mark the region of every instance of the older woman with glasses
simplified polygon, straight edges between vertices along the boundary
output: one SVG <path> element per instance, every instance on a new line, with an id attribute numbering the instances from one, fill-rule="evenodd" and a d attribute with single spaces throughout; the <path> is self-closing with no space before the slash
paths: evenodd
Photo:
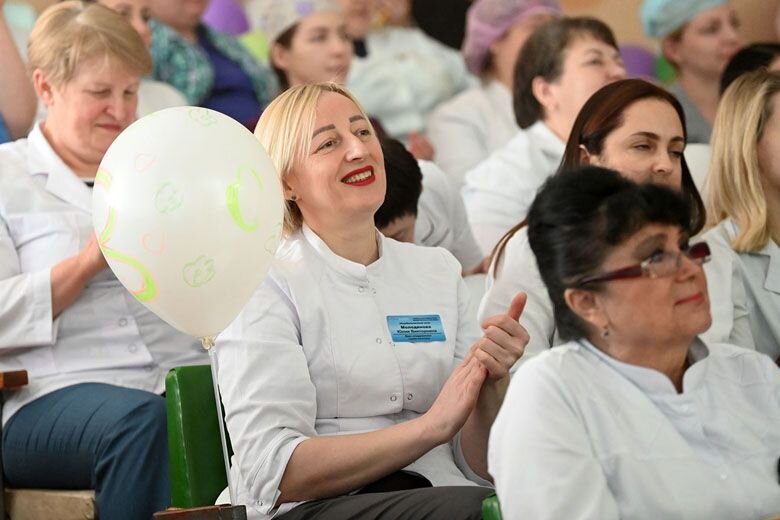
<path id="1" fill-rule="evenodd" d="M 689 244 L 689 203 L 679 193 L 654 184 L 636 184 L 611 171 L 590 167 L 556 175 L 542 188 L 529 213 L 528 236 L 555 311 L 556 326 L 566 343 L 532 358 L 517 371 L 492 430 L 489 447 L 489 470 L 493 475 L 505 518 L 652 518 L 765 519 L 780 511 L 777 458 L 780 444 L 780 372 L 768 356 L 728 344 L 708 343 L 697 337 L 710 326 L 709 298 L 702 264 L 710 254 L 706 243 Z"/>

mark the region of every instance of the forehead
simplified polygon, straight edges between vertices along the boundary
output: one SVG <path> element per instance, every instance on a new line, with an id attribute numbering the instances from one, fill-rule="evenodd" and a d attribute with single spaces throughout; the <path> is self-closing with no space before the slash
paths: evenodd
<path id="1" fill-rule="evenodd" d="M 320 12 L 309 15 L 300 21 L 299 28 L 299 32 L 308 30 L 314 28 L 326 27 L 329 28 L 341 26 L 345 24 L 345 18 L 342 13 L 331 11 Z"/>
<path id="2" fill-rule="evenodd" d="M 728 4 L 717 6 L 700 12 L 690 20 L 689 24 L 694 25 L 701 25 L 732 16 L 736 14 L 736 12 L 733 7 Z"/>
<path id="3" fill-rule="evenodd" d="M 566 46 L 565 50 L 569 55 L 574 54 L 583 53 L 593 49 L 599 50 L 599 51 L 612 53 L 617 52 L 617 49 L 597 37 L 589 31 L 585 30 L 574 32 Z"/>
<path id="4" fill-rule="evenodd" d="M 95 56 L 82 61 L 77 67 L 69 83 L 86 83 L 99 81 L 109 83 L 123 83 L 137 81 L 140 79 L 138 75 L 131 72 L 121 61 L 104 53 L 103 55 Z"/>
<path id="5" fill-rule="evenodd" d="M 621 118 L 622 122 L 616 131 L 622 130 L 629 132 L 645 131 L 664 136 L 675 137 L 683 137 L 682 123 L 675 109 L 667 101 L 656 98 L 645 98 L 634 102 L 623 111 Z"/>
<path id="6" fill-rule="evenodd" d="M 678 243 L 685 238 L 683 231 L 679 227 L 671 225 L 654 223 L 648 223 L 621 243 L 613 247 L 605 259 L 605 264 L 615 260 L 634 258 L 634 253 L 637 247 L 648 242 L 661 246 Z"/>
<path id="7" fill-rule="evenodd" d="M 362 115 L 360 110 L 353 101 L 337 92 L 325 92 L 320 95 L 316 105 L 315 116 L 315 129 L 323 124 L 332 124 L 341 122 L 341 120 L 347 121 L 352 117 L 356 115 Z"/>

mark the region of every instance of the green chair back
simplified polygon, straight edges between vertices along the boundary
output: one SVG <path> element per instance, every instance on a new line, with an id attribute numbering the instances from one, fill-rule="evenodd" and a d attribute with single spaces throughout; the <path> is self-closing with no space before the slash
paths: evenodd
<path id="1" fill-rule="evenodd" d="M 190 508 L 214 504 L 217 497 L 227 485 L 218 426 L 210 365 L 176 367 L 166 376 L 166 398 L 168 429 L 169 459 L 172 497 L 173 507 Z M 482 502 L 483 520 L 502 520 L 498 498 L 494 493 Z M 228 452 L 232 456 L 232 449 L 228 438 Z"/>
<path id="2" fill-rule="evenodd" d="M 220 438 L 210 365 L 176 367 L 166 376 L 166 401 L 168 426 L 169 466 L 173 507 L 189 508 L 212 505 L 227 484 Z M 231 456 L 232 452 L 228 438 L 228 451 Z"/>
<path id="3" fill-rule="evenodd" d="M 498 498 L 495 493 L 482 500 L 482 516 L 483 520 L 502 520 L 502 517 Z"/>

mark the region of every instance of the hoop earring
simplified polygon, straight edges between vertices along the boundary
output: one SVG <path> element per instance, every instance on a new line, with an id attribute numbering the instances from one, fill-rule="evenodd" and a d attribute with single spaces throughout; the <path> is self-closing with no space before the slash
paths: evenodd
<path id="1" fill-rule="evenodd" d="M 298 199 L 296 195 L 291 195 L 289 199 L 290 202 L 296 202 Z"/>

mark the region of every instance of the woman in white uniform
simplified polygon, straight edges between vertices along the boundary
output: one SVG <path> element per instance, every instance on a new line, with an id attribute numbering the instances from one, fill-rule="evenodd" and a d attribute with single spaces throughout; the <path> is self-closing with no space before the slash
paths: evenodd
<path id="1" fill-rule="evenodd" d="M 677 75 L 676 81 L 669 89 L 678 98 L 685 111 L 689 143 L 709 143 L 712 129 L 720 97 L 719 87 L 721 77 L 728 62 L 741 46 L 739 31 L 740 23 L 735 10 L 728 0 L 644 0 L 641 10 L 642 23 L 648 36 L 661 39 L 661 51 L 674 68 Z"/>
<path id="2" fill-rule="evenodd" d="M 686 143 L 683 109 L 674 97 L 664 89 L 639 79 L 627 79 L 606 86 L 593 95 L 583 107 L 575 123 L 568 142 L 561 170 L 591 164 L 612 168 L 633 181 L 657 183 L 685 193 L 692 207 L 692 218 L 689 229 L 692 237 L 703 229 L 705 217 L 704 207 L 682 154 Z M 537 260 L 529 246 L 526 222 L 516 226 L 502 239 L 493 256 L 486 283 L 487 291 L 480 305 L 478 317 L 489 316 L 493 309 L 502 308 L 512 297 L 513 292 L 523 291 L 528 294 L 528 301 L 521 321 L 528 331 L 530 338 L 522 362 L 561 342 L 555 324 L 553 307 L 539 273 Z M 713 325 L 705 336 L 714 341 L 727 341 L 750 348 L 753 342 L 748 323 L 745 295 L 735 290 L 737 297 L 724 302 L 713 299 Z M 716 261 L 704 266 L 712 285 L 731 286 L 732 275 L 738 275 L 737 270 Z M 717 248 L 713 245 L 715 258 L 732 256 L 728 248 Z M 734 313 L 735 301 L 738 311 Z"/>
<path id="3" fill-rule="evenodd" d="M 139 79 L 152 68 L 150 56 L 138 33 L 119 15 L 100 5 L 65 2 L 54 5 L 40 16 L 30 36 L 29 61 L 36 93 L 48 109 L 46 120 L 35 126 L 28 137 L 0 147 L 0 370 L 28 370 L 30 384 L 4 395 L 3 466 L 8 484 L 14 487 L 54 489 L 95 489 L 99 517 L 113 519 L 147 519 L 170 504 L 165 403 L 162 397 L 166 373 L 175 366 L 205 362 L 205 355 L 195 340 L 171 328 L 135 299 L 109 271 L 93 232 L 91 184 L 106 150 L 120 132 L 135 119 Z"/>
<path id="4" fill-rule="evenodd" d="M 714 259 L 719 263 L 725 263 L 724 270 L 730 265 L 735 269 L 735 278 L 712 287 L 713 297 L 727 303 L 735 318 L 743 312 L 735 303 L 735 292 L 746 291 L 749 311 L 748 318 L 756 349 L 778 359 L 780 355 L 780 213 L 780 73 L 760 69 L 736 79 L 723 96 L 713 132 L 713 155 L 708 187 L 707 208 L 709 226 L 716 226 L 705 234 L 706 240 L 734 251 L 736 255 Z"/>
<path id="5" fill-rule="evenodd" d="M 266 36 L 269 46 L 269 62 L 276 75 L 282 90 L 302 84 L 329 81 L 343 84 L 346 79 L 352 59 L 352 44 L 346 30 L 346 20 L 342 12 L 338 0 L 297 0 L 286 2 L 266 1 L 257 11 L 260 27 Z"/>
<path id="6" fill-rule="evenodd" d="M 560 14 L 560 9 L 557 0 L 477 0 L 469 8 L 466 21 L 466 32 L 462 50 L 469 71 L 480 78 L 480 84 L 439 105 L 428 120 L 427 134 L 435 150 L 434 160 L 458 185 L 462 185 L 466 172 L 512 138 L 519 130 L 512 108 L 513 74 L 518 55 L 528 37 L 541 24 Z"/>
<path id="7" fill-rule="evenodd" d="M 521 129 L 514 137 L 467 173 L 462 191 L 470 224 L 484 255 L 488 255 L 500 238 L 511 228 L 524 219 L 537 190 L 548 176 L 556 171 L 562 157 L 565 143 L 578 112 L 587 99 L 602 86 L 623 77 L 625 73 L 614 36 L 608 26 L 593 18 L 577 17 L 553 20 L 538 28 L 527 40 L 518 58 L 513 85 L 514 115 Z"/>
<path id="8" fill-rule="evenodd" d="M 505 520 L 580 518 L 610 520 L 621 518 L 647 518 L 768 519 L 780 511 L 778 460 L 780 441 L 780 371 L 772 360 L 761 353 L 724 343 L 709 343 L 697 338 L 710 324 L 707 283 L 701 266 L 709 254 L 707 243 L 689 243 L 689 203 L 678 192 L 651 183 L 635 184 L 613 171 L 590 166 L 583 170 L 568 171 L 549 179 L 529 210 L 529 240 L 540 265 L 541 274 L 554 305 L 557 328 L 567 343 L 549 350 L 523 365 L 516 373 L 490 435 L 489 462 Z"/>
<path id="9" fill-rule="evenodd" d="M 234 454 L 232 476 L 239 503 L 246 504 L 250 518 L 372 518 L 480 518 L 480 503 L 490 490 L 474 484 L 489 485 L 486 464 L 487 435 L 508 383 L 508 370 L 521 354 L 528 336 L 517 321 L 525 298 L 519 294 L 507 312 L 484 321 L 482 334 L 468 312 L 468 301 L 459 263 L 446 250 L 396 242 L 377 233 L 372 216 L 384 200 L 385 174 L 380 145 L 363 110 L 343 87 L 330 83 L 293 87 L 278 97 L 265 111 L 255 132 L 280 172 L 287 209 L 285 235 L 270 273 L 238 318 L 218 339 L 219 382 Z"/>

